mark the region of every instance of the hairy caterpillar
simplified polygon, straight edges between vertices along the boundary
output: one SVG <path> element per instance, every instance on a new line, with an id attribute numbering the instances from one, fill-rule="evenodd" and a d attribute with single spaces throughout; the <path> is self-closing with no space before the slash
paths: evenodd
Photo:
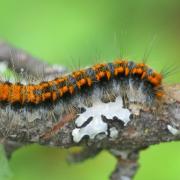
<path id="1" fill-rule="evenodd" d="M 43 82 L 37 85 L 32 85 L 12 84 L 8 82 L 0 83 L 0 101 L 9 103 L 13 104 L 14 103 L 18 103 L 22 105 L 27 104 L 25 103 L 39 104 L 48 100 L 52 102 L 57 100 L 67 93 L 74 94 L 77 89 L 80 90 L 84 86 L 90 87 L 103 79 L 110 80 L 111 78 L 121 76 L 118 78 L 138 78 L 142 80 L 148 84 L 152 86 L 152 94 L 158 97 L 162 96 L 162 94 L 159 90 L 160 85 L 161 87 L 162 76 L 146 66 L 145 64 L 136 64 L 130 60 L 130 62 L 124 61 L 117 61 L 113 63 L 103 64 L 98 64 L 92 67 L 87 69 L 74 72 L 70 75 L 58 78 L 51 81 Z"/>
<path id="2" fill-rule="evenodd" d="M 160 101 L 164 93 L 162 85 L 162 81 L 163 75 L 155 71 L 142 62 L 137 64 L 132 61 L 121 60 L 117 60 L 111 63 L 98 64 L 86 69 L 79 70 L 63 76 L 56 78 L 53 80 L 36 84 L 31 84 L 25 85 L 18 83 L 13 84 L 9 82 L 0 82 L 0 101 L 1 129 L 5 129 L 1 132 L 6 132 L 5 136 L 14 139 L 21 135 L 22 141 L 38 142 L 41 140 L 45 141 L 50 138 L 55 134 L 59 132 L 62 127 L 69 121 L 75 120 L 77 121 L 73 124 L 75 128 L 72 134 L 74 142 L 80 142 L 82 138 L 86 135 L 93 139 L 99 134 L 103 133 L 114 138 L 117 130 L 112 127 L 109 130 L 106 124 L 101 121 L 103 115 L 108 119 L 119 118 L 123 124 L 127 124 L 131 113 L 129 110 L 129 103 L 137 103 L 150 106 L 156 101 Z M 19 134 L 14 136 L 13 132 L 18 129 Z M 100 129 L 93 130 L 97 125 Z M 55 144 L 57 144 L 57 139 L 55 139 Z M 40 130 L 37 124 L 40 124 Z M 104 107 L 106 110 L 102 111 Z"/>

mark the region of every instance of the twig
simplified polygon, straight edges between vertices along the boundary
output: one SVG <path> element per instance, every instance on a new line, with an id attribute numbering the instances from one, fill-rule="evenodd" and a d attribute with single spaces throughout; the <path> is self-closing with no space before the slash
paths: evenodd
<path id="1" fill-rule="evenodd" d="M 67 68 L 64 67 L 59 65 L 55 67 L 51 66 L 44 62 L 39 59 L 32 56 L 23 50 L 21 49 L 16 48 L 6 42 L 0 41 L 0 62 L 5 62 L 8 66 L 8 67 L 17 73 L 21 73 L 23 68 L 23 71 L 32 76 L 34 76 L 38 77 L 39 75 L 48 76 L 53 76 L 58 74 L 62 74 L 66 72 L 67 72 Z M 33 69 L 32 67 L 33 65 Z"/>
<path id="2" fill-rule="evenodd" d="M 121 155 L 117 161 L 116 169 L 115 170 L 112 174 L 111 176 L 111 180 L 129 180 L 134 177 L 134 176 L 136 173 L 139 166 L 137 161 L 138 159 L 138 153 L 134 152 L 132 154 L 128 154 L 130 155 L 126 158 L 124 159 L 122 159 Z"/>

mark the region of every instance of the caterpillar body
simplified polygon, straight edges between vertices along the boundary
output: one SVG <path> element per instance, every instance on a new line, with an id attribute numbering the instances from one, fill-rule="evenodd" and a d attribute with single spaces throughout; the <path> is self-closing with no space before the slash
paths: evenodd
<path id="1" fill-rule="evenodd" d="M 162 96 L 162 92 L 160 91 L 162 78 L 161 74 L 157 73 L 150 68 L 148 68 L 144 63 L 136 64 L 131 61 L 122 61 L 120 60 L 113 63 L 103 64 L 98 64 L 92 67 L 87 69 L 74 72 L 69 75 L 57 78 L 51 81 L 43 82 L 37 85 L 32 85 L 12 84 L 8 82 L 0 83 L 0 102 L 7 102 L 12 104 L 14 103 L 18 103 L 22 105 L 27 104 L 25 103 L 39 104 L 48 100 L 52 102 L 56 101 L 64 95 L 68 93 L 70 94 L 74 94 L 76 90 L 79 90 L 85 86 L 91 87 L 98 82 L 105 80 L 109 81 L 115 77 L 122 79 L 128 78 L 129 79 L 138 78 L 143 81 L 146 86 L 151 86 L 152 91 L 152 95 L 159 97 Z M 145 92 L 146 87 L 145 87 L 144 92 Z"/>
<path id="2" fill-rule="evenodd" d="M 103 134 L 112 138 L 117 137 L 117 129 L 114 127 L 108 127 L 103 118 L 108 119 L 119 119 L 124 126 L 130 121 L 130 115 L 132 114 L 129 108 L 129 104 L 132 103 L 151 106 L 157 101 L 161 101 L 164 92 L 162 84 L 163 75 L 155 71 L 143 63 L 136 63 L 132 61 L 121 60 L 117 60 L 111 63 L 104 63 L 95 65 L 86 69 L 79 70 L 63 76 L 55 78 L 55 79 L 37 84 L 31 84 L 25 85 L 18 83 L 0 82 L 0 114 L 1 132 L 7 132 L 4 134 L 0 135 L 7 138 L 15 139 L 20 135 L 23 142 L 24 141 L 48 143 L 48 139 L 53 139 L 54 144 L 58 144 L 58 138 L 53 135 L 65 133 L 62 129 L 69 122 L 73 122 L 73 131 L 70 133 L 72 138 L 75 143 L 79 142 L 87 135 L 91 140 L 95 139 L 98 134 Z M 14 133 L 17 128 L 19 133 L 18 135 Z"/>

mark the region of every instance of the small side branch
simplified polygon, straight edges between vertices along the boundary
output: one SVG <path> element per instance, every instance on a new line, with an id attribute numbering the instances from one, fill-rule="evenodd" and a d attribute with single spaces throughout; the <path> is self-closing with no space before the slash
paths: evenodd
<path id="1" fill-rule="evenodd" d="M 0 42 L 0 62 L 4 62 L 9 66 L 7 67 L 18 73 L 22 72 L 22 69 L 28 74 L 32 76 L 39 77 L 37 76 L 42 75 L 46 77 L 64 73 L 67 72 L 67 68 L 66 68 L 62 66 L 55 67 L 51 66 L 37 58 L 32 56 L 23 50 L 21 49 L 16 48 L 13 46 L 5 42 L 1 41 Z"/>
<path id="2" fill-rule="evenodd" d="M 138 163 L 139 152 L 138 151 L 136 152 L 129 152 L 131 153 L 125 152 L 118 152 L 122 155 L 121 156 L 117 156 L 114 154 L 117 158 L 117 164 L 115 169 L 110 178 L 112 180 L 131 180 L 133 178 L 137 171 L 139 166 Z"/>
<path id="3" fill-rule="evenodd" d="M 69 154 L 68 157 L 68 162 L 72 163 L 76 163 L 84 161 L 88 159 L 88 158 L 92 158 L 94 157 L 101 152 L 102 149 L 98 149 L 97 147 L 88 147 L 90 148 L 85 147 L 84 149 L 78 152 Z"/>

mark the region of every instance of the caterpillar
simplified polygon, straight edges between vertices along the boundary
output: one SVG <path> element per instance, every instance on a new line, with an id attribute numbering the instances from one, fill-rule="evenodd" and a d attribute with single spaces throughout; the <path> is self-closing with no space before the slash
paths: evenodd
<path id="1" fill-rule="evenodd" d="M 129 107 L 130 103 L 152 106 L 157 101 L 161 101 L 164 94 L 162 83 L 163 75 L 153 70 L 144 63 L 137 63 L 130 61 L 120 59 L 113 62 L 97 64 L 91 67 L 73 72 L 67 75 L 61 76 L 49 81 L 40 82 L 39 84 L 30 84 L 24 85 L 20 83 L 0 82 L 0 104 L 1 132 L 7 132 L 5 136 L 14 139 L 21 136 L 22 141 L 25 141 L 47 143 L 49 139 L 54 138 L 54 144 L 59 143 L 56 137 L 55 139 L 53 134 L 64 133 L 61 129 L 69 122 L 74 121 L 73 126 L 74 130 L 71 132 L 71 136 L 74 142 L 78 143 L 86 136 L 93 140 L 99 134 L 104 134 L 114 139 L 117 135 L 117 129 L 114 127 L 108 127 L 102 118 L 109 119 L 118 118 L 121 123 L 125 126 L 130 120 L 130 116 L 132 113 Z M 15 130 L 18 130 L 19 134 L 14 136 Z"/>
<path id="2" fill-rule="evenodd" d="M 14 103 L 18 103 L 22 105 L 27 104 L 25 103 L 39 104 L 48 100 L 53 102 L 61 98 L 68 93 L 72 95 L 77 90 L 82 89 L 84 85 L 90 87 L 99 82 L 105 80 L 109 81 L 113 78 L 119 76 L 119 79 L 132 78 L 138 78 L 148 85 L 152 86 L 152 95 L 157 97 L 161 97 L 162 95 L 161 87 L 162 75 L 156 72 L 149 68 L 143 63 L 137 64 L 131 61 L 122 61 L 120 60 L 113 63 L 103 64 L 98 64 L 90 68 L 84 70 L 76 71 L 69 75 L 57 78 L 51 81 L 43 82 L 37 85 L 23 85 L 19 83 L 17 84 L 13 84 L 8 82 L 0 83 L 0 102 L 5 102 L 13 104 Z"/>

